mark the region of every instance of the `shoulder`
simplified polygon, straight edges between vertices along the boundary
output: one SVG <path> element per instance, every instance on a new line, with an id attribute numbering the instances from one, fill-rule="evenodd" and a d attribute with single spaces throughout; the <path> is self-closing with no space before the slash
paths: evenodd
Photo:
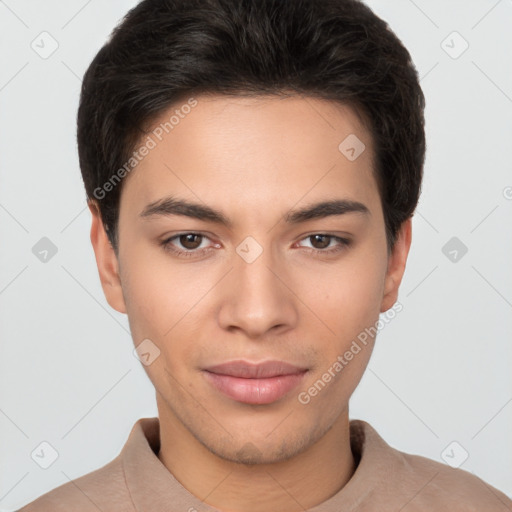
<path id="1" fill-rule="evenodd" d="M 402 458 L 404 475 L 408 475 L 401 481 L 406 482 L 410 481 L 414 484 L 409 490 L 409 500 L 406 508 L 409 512 L 434 509 L 439 512 L 458 510 L 465 512 L 479 511 L 494 512 L 503 512 L 512 510 L 512 500 L 502 492 L 490 485 L 474 474 L 460 468 L 453 468 L 447 465 L 422 456 L 402 452 L 398 452 Z"/>
<path id="2" fill-rule="evenodd" d="M 353 487 L 364 496 L 360 498 L 373 511 L 377 505 L 383 510 L 392 509 L 414 512 L 420 512 L 434 510 L 438 512 L 451 512 L 455 510 L 463 512 L 512 512 L 512 500 L 505 494 L 472 473 L 422 456 L 401 451 L 388 444 L 369 423 L 354 419 L 351 423 L 351 440 L 353 452 L 362 455 L 360 467 L 356 469 Z"/>
<path id="3" fill-rule="evenodd" d="M 160 469 L 161 464 L 156 457 L 154 452 L 159 442 L 159 424 L 158 417 L 138 419 L 133 425 L 126 441 L 121 451 L 113 460 L 96 470 L 65 483 L 43 495 L 26 505 L 16 512 L 62 512 L 72 510 L 76 512 L 97 512 L 103 510 L 110 512 L 135 512 L 135 507 L 132 500 L 130 488 L 127 482 L 127 472 L 131 467 L 132 475 L 132 484 L 144 478 L 148 478 L 147 473 L 155 470 L 155 466 Z"/>
<path id="4" fill-rule="evenodd" d="M 107 510 L 111 512 L 127 512 L 134 510 L 130 506 L 132 502 L 125 481 L 122 459 L 118 456 L 110 462 L 97 470 L 65 483 L 43 495 L 21 508 L 18 512 L 67 512 L 71 509 L 75 512 L 98 512 L 98 510 Z"/>

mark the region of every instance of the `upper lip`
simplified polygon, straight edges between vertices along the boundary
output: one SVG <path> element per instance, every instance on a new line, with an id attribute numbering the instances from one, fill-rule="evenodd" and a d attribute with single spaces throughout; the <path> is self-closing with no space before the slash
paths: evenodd
<path id="1" fill-rule="evenodd" d="M 308 370 L 283 361 L 271 360 L 259 363 L 253 363 L 241 360 L 235 360 L 205 368 L 206 371 L 217 374 L 243 378 L 267 378 L 288 375 L 293 375 L 303 373 Z"/>

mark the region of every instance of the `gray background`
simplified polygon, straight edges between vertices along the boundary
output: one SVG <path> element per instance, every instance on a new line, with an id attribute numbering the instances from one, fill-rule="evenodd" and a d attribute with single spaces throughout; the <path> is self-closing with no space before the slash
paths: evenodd
<path id="1" fill-rule="evenodd" d="M 427 100 L 427 157 L 423 193 L 413 223 L 413 243 L 399 299 L 404 309 L 381 331 L 369 367 L 351 402 L 351 417 L 368 420 L 388 443 L 405 452 L 416 453 L 442 462 L 446 454 L 459 463 L 469 454 L 461 466 L 512 497 L 512 266 L 512 0 L 392 0 L 372 0 L 367 3 L 386 20 L 412 53 Z M 86 207 L 76 151 L 75 120 L 82 74 L 117 22 L 136 1 L 59 1 L 0 0 L 0 237 L 0 510 L 11 511 L 57 486 L 106 464 L 119 453 L 134 422 L 140 417 L 156 415 L 154 391 L 133 351 L 126 317 L 112 310 L 104 300 L 89 239 L 90 215 Z M 30 455 L 45 440 L 58 451 L 58 459 L 47 469 L 42 469 Z M 43 263 L 31 250 L 45 236 L 58 250 Z M 48 56 L 53 44 L 59 47 Z"/>

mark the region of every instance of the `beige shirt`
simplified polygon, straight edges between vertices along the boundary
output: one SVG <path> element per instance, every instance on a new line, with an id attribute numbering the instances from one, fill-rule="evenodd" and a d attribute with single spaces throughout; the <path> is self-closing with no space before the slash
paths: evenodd
<path id="1" fill-rule="evenodd" d="M 351 446 L 357 465 L 357 469 L 347 484 L 335 495 L 308 511 L 313 512 L 367 512 L 372 511 L 387 512 L 449 511 L 512 512 L 512 501 L 506 495 L 469 472 L 451 467 L 424 457 L 401 452 L 388 445 L 369 423 L 359 420 L 350 420 Z M 54 489 L 22 508 L 19 512 L 216 512 L 218 510 L 203 503 L 180 484 L 157 457 L 159 442 L 159 418 L 141 418 L 134 424 L 128 439 L 119 455 L 103 467 Z"/>

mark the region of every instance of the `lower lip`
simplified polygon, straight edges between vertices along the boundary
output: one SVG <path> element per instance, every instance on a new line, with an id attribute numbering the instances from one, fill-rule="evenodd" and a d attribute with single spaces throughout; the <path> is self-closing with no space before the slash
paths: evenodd
<path id="1" fill-rule="evenodd" d="M 281 398 L 297 386 L 302 380 L 306 372 L 289 375 L 283 375 L 269 378 L 253 379 L 236 377 L 204 371 L 206 379 L 218 390 L 227 396 L 236 401 L 248 404 L 260 405 L 273 403 Z"/>

